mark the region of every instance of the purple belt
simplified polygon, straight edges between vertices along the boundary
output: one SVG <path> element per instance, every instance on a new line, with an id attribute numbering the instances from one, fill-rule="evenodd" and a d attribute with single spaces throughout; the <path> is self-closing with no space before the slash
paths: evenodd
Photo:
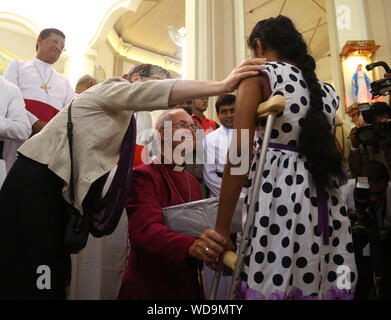
<path id="1" fill-rule="evenodd" d="M 329 230 L 328 232 L 329 226 L 328 210 L 327 197 L 327 193 L 322 189 L 317 188 L 317 195 L 318 217 L 318 221 L 317 230 L 321 235 L 323 232 L 323 243 L 328 246 L 329 243 Z M 272 143 L 269 143 L 269 148 L 294 152 L 298 152 L 298 148 L 295 146 Z"/>

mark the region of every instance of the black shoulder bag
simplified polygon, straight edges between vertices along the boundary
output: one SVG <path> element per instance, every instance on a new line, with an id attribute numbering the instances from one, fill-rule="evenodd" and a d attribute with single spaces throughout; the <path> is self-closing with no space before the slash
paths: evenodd
<path id="1" fill-rule="evenodd" d="M 68 117 L 67 130 L 70 153 L 70 163 L 71 167 L 70 184 L 70 193 L 71 201 L 70 205 L 67 201 L 67 206 L 66 213 L 68 217 L 64 238 L 64 246 L 67 253 L 77 254 L 86 246 L 88 238 L 89 232 L 89 224 L 88 219 L 89 219 L 87 214 L 81 215 L 78 209 L 74 208 L 75 196 L 74 198 L 73 155 L 72 145 L 73 139 L 73 125 L 71 115 L 71 110 L 72 102 L 69 106 L 68 111 Z"/>
<path id="2" fill-rule="evenodd" d="M 120 150 L 120 158 L 117 170 L 113 180 L 107 193 L 102 200 L 101 195 L 103 186 L 106 181 L 108 173 L 93 183 L 83 203 L 84 216 L 74 207 L 74 203 L 73 158 L 72 144 L 73 138 L 73 126 L 71 116 L 71 103 L 68 110 L 68 120 L 67 127 L 71 165 L 70 190 L 71 204 L 67 204 L 67 212 L 68 220 L 65 231 L 64 242 L 65 250 L 69 253 L 77 254 L 85 247 L 87 242 L 89 233 L 98 238 L 112 233 L 118 224 L 130 189 L 134 158 L 135 154 L 135 146 L 137 133 L 136 128 L 136 121 L 134 115 L 132 115 L 128 128 L 123 140 Z"/>

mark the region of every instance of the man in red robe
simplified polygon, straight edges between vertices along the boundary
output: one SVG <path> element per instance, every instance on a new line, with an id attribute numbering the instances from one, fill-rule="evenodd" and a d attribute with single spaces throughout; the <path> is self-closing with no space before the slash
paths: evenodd
<path id="1" fill-rule="evenodd" d="M 193 150 L 195 143 L 194 130 L 196 126 L 189 115 L 183 110 L 179 109 L 167 112 L 158 118 L 155 128 L 159 131 L 161 137 L 162 153 L 150 163 L 141 165 L 134 170 L 131 189 L 126 207 L 129 221 L 129 235 L 131 247 L 128 259 L 127 269 L 125 273 L 119 295 L 119 299 L 185 300 L 190 299 L 203 299 L 203 291 L 200 273 L 204 261 L 210 265 L 216 262 L 216 258 L 223 252 L 224 239 L 218 234 L 212 230 L 206 230 L 198 239 L 175 232 L 165 225 L 162 212 L 163 208 L 202 199 L 200 186 L 196 178 L 187 172 L 182 165 L 184 154 Z"/>

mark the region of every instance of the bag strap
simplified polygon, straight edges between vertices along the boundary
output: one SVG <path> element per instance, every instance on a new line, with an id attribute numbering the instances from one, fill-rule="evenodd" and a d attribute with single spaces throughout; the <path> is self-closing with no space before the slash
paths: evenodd
<path id="1" fill-rule="evenodd" d="M 69 106 L 68 110 L 68 114 L 67 131 L 69 145 L 70 157 L 70 164 L 71 168 L 70 179 L 70 189 L 71 205 L 74 206 L 75 198 L 74 193 L 74 189 L 73 178 L 74 180 L 73 171 L 73 127 L 71 109 L 73 102 L 73 100 Z"/>

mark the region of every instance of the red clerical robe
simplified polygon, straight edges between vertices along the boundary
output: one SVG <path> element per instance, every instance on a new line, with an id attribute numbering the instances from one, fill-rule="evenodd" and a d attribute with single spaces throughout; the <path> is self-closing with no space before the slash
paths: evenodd
<path id="1" fill-rule="evenodd" d="M 191 201 L 202 200 L 201 189 L 197 179 L 185 170 L 181 172 L 176 172 L 173 165 L 157 164 L 153 162 L 149 164 L 144 164 L 136 168 L 133 173 L 131 189 L 126 206 L 129 224 L 129 235 L 131 248 L 128 259 L 128 263 L 119 294 L 119 299 L 181 300 L 198 299 L 203 298 L 203 294 L 198 282 L 198 269 L 200 265 L 200 261 L 188 257 L 188 250 L 196 238 L 174 232 L 164 224 L 164 219 L 161 208 L 182 204 L 181 198 L 188 203 L 190 198 L 186 176 L 188 179 L 191 193 Z M 175 186 L 173 186 L 162 166 L 166 169 Z"/>

